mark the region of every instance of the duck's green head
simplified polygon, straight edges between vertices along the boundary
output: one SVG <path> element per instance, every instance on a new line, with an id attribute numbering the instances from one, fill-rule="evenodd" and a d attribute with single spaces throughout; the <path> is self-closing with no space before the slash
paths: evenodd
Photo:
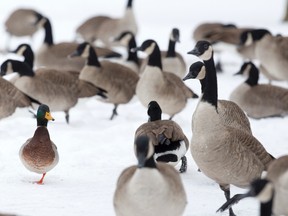
<path id="1" fill-rule="evenodd" d="M 43 104 L 41 104 L 38 108 L 37 114 L 36 118 L 37 116 L 37 126 L 47 126 L 48 121 L 50 120 L 54 121 L 54 118 L 51 116 L 49 107 L 47 105 Z"/>

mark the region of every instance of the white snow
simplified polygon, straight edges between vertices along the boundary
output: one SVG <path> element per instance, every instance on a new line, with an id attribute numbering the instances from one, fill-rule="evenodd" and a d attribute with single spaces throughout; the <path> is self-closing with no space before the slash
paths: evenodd
<path id="1" fill-rule="evenodd" d="M 26 109 L 17 109 L 13 115 L 5 119 L 0 120 L 0 212 L 13 213 L 20 215 L 39 216 L 66 216 L 93 215 L 110 216 L 114 215 L 112 199 L 117 179 L 123 169 L 136 163 L 133 148 L 134 133 L 138 126 L 147 121 L 146 110 L 135 96 L 129 104 L 119 106 L 118 111 L 119 115 L 111 122 L 109 119 L 114 105 L 102 103 L 93 98 L 79 100 L 78 104 L 70 111 L 70 124 L 66 125 L 64 113 L 59 112 L 51 113 L 56 120 L 47 124 L 52 139 L 58 147 L 60 160 L 58 165 L 46 175 L 43 186 L 31 183 L 40 179 L 41 175 L 27 171 L 20 161 L 18 154 L 20 147 L 27 139 L 33 135 L 36 125 L 36 121 Z M 283 16 L 286 1 L 264 0 L 221 0 L 213 1 L 205 0 L 199 1 L 183 0 L 179 1 L 165 0 L 134 0 L 134 7 L 140 30 L 137 40 L 138 44 L 149 38 L 154 39 L 158 42 L 162 50 L 167 48 L 170 30 L 174 27 L 180 28 L 180 38 L 181 42 L 176 48 L 178 52 L 182 53 L 189 67 L 197 58 L 186 54 L 195 44 L 191 37 L 193 29 L 202 22 L 212 21 L 231 22 L 240 26 L 263 27 L 270 29 L 274 33 L 287 34 L 287 24 L 280 22 Z M 50 18 L 55 42 L 70 41 L 74 39 L 74 32 L 77 26 L 92 15 L 104 14 L 116 17 L 122 15 L 126 4 L 126 0 L 115 0 L 59 1 L 29 0 L 25 1 L 17 0 L 1 0 L 0 27 L 1 36 L 0 49 L 5 47 L 7 37 L 4 30 L 4 21 L 12 11 L 19 7 L 34 8 Z M 191 156 L 190 151 L 187 152 L 188 168 L 187 173 L 181 174 L 188 198 L 188 203 L 184 216 L 228 215 L 228 212 L 216 213 L 216 211 L 225 201 L 224 195 L 217 184 L 199 172 Z M 257 120 L 250 120 L 254 134 L 271 154 L 277 157 L 288 153 L 288 135 L 287 131 L 288 117 Z M 226 52 L 221 57 L 225 64 L 223 73 L 218 75 L 218 84 L 219 98 L 227 99 L 232 90 L 239 84 L 244 81 L 244 77 L 236 77 L 232 75 L 240 68 L 242 61 L 238 56 Z M 191 99 L 184 110 L 175 116 L 174 120 L 181 126 L 190 140 L 192 136 L 191 127 L 191 118 L 199 99 Z M 258 215 L 259 203 L 251 198 L 242 201 L 233 207 L 236 215 Z M 43 40 L 43 31 L 41 29 L 35 36 L 31 46 L 37 51 Z M 196 79 L 184 82 L 200 95 L 200 85 Z M 15 48 L 22 42 L 30 42 L 29 38 L 15 39 L 11 40 L 11 48 Z M 247 191 L 231 185 L 231 195 Z M 0 63 L 9 58 L 15 58 L 13 54 L 6 55 L 0 54 Z M 288 87 L 286 82 L 273 82 L 273 84 Z M 262 76 L 260 82 L 267 83 L 267 79 Z M 124 53 L 125 49 L 118 49 Z"/>

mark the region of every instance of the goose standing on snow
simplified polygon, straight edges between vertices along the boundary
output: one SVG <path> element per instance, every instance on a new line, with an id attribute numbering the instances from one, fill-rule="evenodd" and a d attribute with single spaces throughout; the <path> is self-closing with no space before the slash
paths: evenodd
<path id="1" fill-rule="evenodd" d="M 201 58 L 204 62 L 206 69 L 205 82 L 201 82 L 203 91 L 203 94 L 193 115 L 192 122 L 192 131 L 193 135 L 190 146 L 192 157 L 201 171 L 208 177 L 216 181 L 224 192 L 226 199 L 230 200 L 230 184 L 243 188 L 248 187 L 251 181 L 261 177 L 262 171 L 267 170 L 269 163 L 274 159 L 265 149 L 259 141 L 250 133 L 246 130 L 240 129 L 242 127 L 233 127 L 226 122 L 228 118 L 223 118 L 221 112 L 218 108 L 219 104 L 218 101 L 217 82 L 217 78 L 215 66 L 213 58 L 213 50 L 211 44 L 207 41 L 198 41 L 194 49 L 188 53 L 193 54 Z M 234 216 L 233 208 L 229 208 L 229 215 Z M 233 122 L 233 116 L 230 117 Z"/>
<path id="2" fill-rule="evenodd" d="M 17 37 L 29 36 L 32 38 L 33 35 L 38 31 L 39 27 L 37 24 L 43 17 L 40 13 L 32 9 L 24 8 L 20 8 L 15 10 L 10 14 L 5 22 L 5 30 L 9 35 L 11 39 L 12 36 Z M 8 51 L 9 47 L 9 42 L 6 42 L 7 46 L 6 48 Z"/>
<path id="3" fill-rule="evenodd" d="M 47 172 L 54 168 L 57 164 L 59 160 L 59 157 L 56 145 L 53 142 L 50 138 L 49 132 L 47 126 L 49 120 L 54 120 L 52 117 L 48 106 L 44 104 L 39 106 L 37 113 L 37 128 L 35 131 L 34 135 L 25 142 L 20 149 L 19 154 L 21 160 L 24 166 L 29 170 L 37 173 L 42 174 L 42 178 L 35 183 L 42 184 L 45 176 Z"/>
<path id="4" fill-rule="evenodd" d="M 82 37 L 86 41 L 91 43 L 96 40 L 100 40 L 104 45 L 104 46 L 109 47 L 113 45 L 112 40 L 119 35 L 124 31 L 131 31 L 135 35 L 137 34 L 138 28 L 132 6 L 133 0 L 128 0 L 126 9 L 123 17 L 119 18 L 112 18 L 105 16 L 99 16 L 93 17 L 89 19 L 79 26 L 76 31 L 78 37 Z"/>
<path id="5" fill-rule="evenodd" d="M 251 62 L 245 62 L 242 66 L 239 73 L 248 73 L 248 78 L 245 82 L 241 84 L 231 92 L 230 96 L 230 100 L 238 104 L 247 114 L 250 117 L 258 119 L 261 118 L 277 116 L 284 116 L 288 114 L 288 89 L 282 88 L 282 87 L 265 84 L 258 84 L 259 75 L 259 71 L 255 65 Z"/>
<path id="6" fill-rule="evenodd" d="M 66 122 L 69 123 L 69 110 L 76 105 L 81 94 L 84 94 L 80 88 L 79 78 L 73 74 L 69 72 L 64 72 L 51 69 L 41 68 L 38 69 L 34 72 L 31 67 L 24 62 L 13 60 L 6 60 L 1 66 L 1 76 L 11 73 L 16 72 L 17 74 L 14 79 L 10 80 L 14 85 L 16 87 L 25 94 L 38 101 L 42 103 L 49 104 L 51 111 L 65 111 L 65 116 Z M 101 96 L 102 92 L 98 89 L 97 90 Z"/>
<path id="7" fill-rule="evenodd" d="M 260 216 L 272 216 L 270 215 L 279 216 L 288 215 L 287 196 L 288 198 L 288 156 L 286 155 L 280 157 L 275 160 L 269 165 L 265 179 L 258 179 L 252 182 L 249 191 L 245 194 L 237 194 L 220 207 L 218 211 L 224 211 L 230 206 L 235 204 L 241 200 L 247 197 L 254 197 L 258 199 L 261 203 L 260 212 Z"/>
<path id="8" fill-rule="evenodd" d="M 75 56 L 80 56 L 83 58 L 87 59 L 86 63 L 79 75 L 79 79 L 93 84 L 96 86 L 106 90 L 107 94 L 107 98 L 103 101 L 105 102 L 114 104 L 114 108 L 111 115 L 110 119 L 112 120 L 117 113 L 117 108 L 119 104 L 125 104 L 129 102 L 135 94 L 135 90 L 139 77 L 134 71 L 129 68 L 119 64 L 109 61 L 103 61 L 99 62 L 97 55 L 95 51 L 89 43 L 85 42 L 80 44 L 76 50 L 70 54 L 71 58 Z"/>
<path id="9" fill-rule="evenodd" d="M 187 87 L 179 77 L 172 73 L 163 71 L 162 66 L 161 56 L 159 47 L 154 40 L 145 40 L 141 46 L 135 49 L 135 51 L 138 50 L 142 51 L 149 55 L 148 58 L 148 63 L 145 68 L 138 82 L 136 89 L 136 94 L 143 105 L 147 107 L 150 102 L 154 100 L 158 102 L 163 112 L 170 115 L 170 120 L 176 114 L 183 110 L 186 105 L 189 98 L 199 98 L 192 90 Z"/>
<path id="10" fill-rule="evenodd" d="M 75 58 L 71 59 L 67 56 L 76 49 L 78 45 L 77 43 L 69 42 L 64 42 L 56 44 L 55 45 L 53 41 L 52 28 L 50 21 L 47 17 L 43 17 L 41 21 L 40 20 L 38 25 L 43 26 L 45 31 L 45 35 L 44 42 L 38 51 L 35 56 L 35 66 L 38 67 L 45 66 L 49 68 L 59 70 L 76 71 L 80 72 L 84 66 L 85 60 L 81 58 Z M 106 48 L 95 47 L 99 56 L 104 57 L 119 57 L 122 56 L 118 53 Z"/>
<path id="11" fill-rule="evenodd" d="M 115 212 L 117 216 L 133 216 L 137 215 L 146 216 L 156 215 L 175 216 L 182 216 L 187 203 L 187 198 L 179 173 L 170 165 L 163 163 L 156 163 L 153 156 L 154 152 L 154 146 L 147 136 L 140 136 L 135 141 L 135 153 L 138 160 L 138 165 L 126 168 L 119 176 L 113 200 Z"/>
<path id="12" fill-rule="evenodd" d="M 171 120 L 161 120 L 162 111 L 159 105 L 156 101 L 151 101 L 148 105 L 148 112 L 149 118 L 148 122 L 143 124 L 139 126 L 135 133 L 135 140 L 140 136 L 147 135 L 151 141 L 155 148 L 155 152 L 154 157 L 157 162 L 164 162 L 176 166 L 181 160 L 182 162 L 181 166 L 179 170 L 181 173 L 186 172 L 187 168 L 187 160 L 185 155 L 189 147 L 189 142 L 187 138 L 183 132 L 180 126 L 175 122 Z"/>

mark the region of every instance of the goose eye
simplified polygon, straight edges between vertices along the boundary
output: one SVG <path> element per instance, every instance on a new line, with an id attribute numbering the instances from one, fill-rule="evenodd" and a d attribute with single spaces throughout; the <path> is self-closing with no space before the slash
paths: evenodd
<path id="1" fill-rule="evenodd" d="M 208 44 L 205 44 L 204 47 L 205 50 L 209 49 L 208 48 Z"/>

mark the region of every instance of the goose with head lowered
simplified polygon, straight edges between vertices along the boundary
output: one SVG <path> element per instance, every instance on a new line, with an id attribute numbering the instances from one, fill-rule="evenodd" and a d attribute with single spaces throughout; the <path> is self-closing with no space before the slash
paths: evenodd
<path id="1" fill-rule="evenodd" d="M 79 44 L 74 42 L 64 42 L 55 44 L 53 40 L 52 27 L 50 21 L 47 17 L 43 17 L 38 25 L 43 26 L 45 33 L 44 42 L 40 48 L 36 53 L 35 58 L 35 66 L 38 67 L 44 66 L 48 67 L 52 69 L 63 70 L 76 71 L 80 72 L 86 62 L 81 58 L 75 58 L 71 59 L 67 56 L 76 49 Z M 120 57 L 120 54 L 108 48 L 94 47 L 95 50 L 97 50 L 98 55 L 102 57 Z"/>
<path id="2" fill-rule="evenodd" d="M 112 39 L 116 37 L 124 31 L 131 31 L 135 35 L 137 34 L 138 28 L 133 9 L 133 0 L 128 0 L 126 8 L 123 16 L 118 18 L 114 18 L 106 16 L 100 16 L 92 17 L 87 20 L 77 28 L 76 32 L 78 37 L 82 38 L 86 41 L 92 43 L 96 40 L 100 41 L 105 45 L 103 46 L 109 47 L 113 45 Z"/>
<path id="3" fill-rule="evenodd" d="M 169 72 L 163 71 L 160 50 L 158 45 L 156 41 L 150 39 L 145 41 L 144 41 L 140 47 L 134 49 L 134 51 L 139 50 L 145 52 L 148 56 L 148 62 L 138 82 L 136 89 L 136 94 L 142 104 L 147 107 L 150 102 L 154 100 L 159 104 L 163 112 L 169 115 L 171 119 L 176 114 L 182 111 L 186 105 L 189 98 L 198 98 L 198 95 L 194 93 L 191 89 L 187 87 L 184 83 L 178 76 L 174 74 Z"/>
<path id="4" fill-rule="evenodd" d="M 43 17 L 43 15 L 37 11 L 33 9 L 29 8 L 19 8 L 15 10 L 7 17 L 7 18 L 4 24 L 6 32 L 8 33 L 10 38 L 9 39 L 13 36 L 14 37 L 20 37 L 29 36 L 32 38 L 33 35 L 38 31 L 39 27 L 37 24 Z M 8 51 L 9 47 L 9 42 L 7 42 L 6 48 Z"/>
<path id="5" fill-rule="evenodd" d="M 135 141 L 134 147 L 136 156 L 138 161 L 138 164 L 127 168 L 121 173 L 118 179 L 113 199 L 114 209 L 117 216 L 133 216 L 137 215 L 146 216 L 156 215 L 163 216 L 179 216 L 183 215 L 187 202 L 186 192 L 185 192 L 182 181 L 179 174 L 174 167 L 164 163 L 156 163 L 153 156 L 154 154 L 154 146 L 151 141 L 147 136 L 139 136 Z"/>
<path id="6" fill-rule="evenodd" d="M 58 164 L 59 158 L 57 148 L 53 141 L 50 138 L 49 132 L 47 128 L 48 121 L 55 119 L 51 116 L 49 106 L 45 105 L 46 104 L 41 104 L 38 109 L 36 117 L 37 119 L 37 127 L 34 133 L 34 135 L 25 142 L 20 149 L 19 154 L 21 161 L 26 168 L 31 171 L 37 173 L 42 174 L 42 178 L 35 183 L 39 184 L 43 184 L 44 178 L 47 172 L 51 170 Z"/>
<path id="7" fill-rule="evenodd" d="M 245 62 L 238 73 L 248 73 L 248 77 L 246 81 L 238 86 L 231 92 L 230 96 L 230 100 L 236 103 L 246 112 L 249 117 L 257 119 L 269 117 L 286 116 L 288 113 L 288 89 L 278 86 L 258 83 L 259 75 L 259 71 L 257 67 L 251 62 Z"/>
<path id="8" fill-rule="evenodd" d="M 117 113 L 117 108 L 119 104 L 127 104 L 132 98 L 135 94 L 135 90 L 139 77 L 134 71 L 129 68 L 119 64 L 109 61 L 99 61 L 97 54 L 90 44 L 85 42 L 78 46 L 76 50 L 70 54 L 71 58 L 78 56 L 87 59 L 85 65 L 81 71 L 79 77 L 79 79 L 90 83 L 107 91 L 107 98 L 103 101 L 105 102 L 114 104 L 114 108 L 111 115 L 110 119 L 112 120 Z"/>
<path id="9" fill-rule="evenodd" d="M 149 118 L 148 122 L 143 124 L 138 127 L 135 133 L 135 140 L 140 136 L 145 135 L 149 137 L 154 146 L 155 150 L 154 157 L 157 162 L 164 162 L 176 166 L 181 160 L 182 164 L 179 170 L 181 173 L 186 172 L 187 168 L 187 160 L 185 155 L 189 147 L 189 142 L 183 131 L 179 125 L 175 122 L 171 120 L 161 120 L 162 109 L 156 101 L 151 101 L 148 105 L 148 111 L 147 111 Z"/>
<path id="10" fill-rule="evenodd" d="M 203 93 L 199 102 L 193 114 L 192 121 L 192 131 L 193 135 L 191 140 L 190 149 L 194 160 L 202 173 L 219 184 L 220 187 L 224 192 L 226 199 L 230 200 L 230 184 L 242 188 L 248 187 L 251 181 L 260 177 L 263 171 L 267 170 L 268 166 L 274 158 L 268 153 L 260 142 L 247 129 L 242 129 L 242 126 L 236 124 L 238 120 L 235 120 L 235 116 L 223 114 L 222 112 L 231 113 L 230 108 L 222 109 L 218 109 L 221 105 L 218 102 L 217 77 L 213 56 L 213 50 L 211 44 L 207 41 L 198 41 L 193 50 L 188 52 L 201 58 L 204 62 L 206 69 L 205 79 L 201 83 Z M 229 208 L 229 215 L 234 216 L 233 208 Z M 234 126 L 226 122 L 230 119 L 233 121 Z M 245 113 L 240 109 L 242 112 L 241 116 Z M 191 70 L 187 76 L 190 76 Z"/>
<path id="11" fill-rule="evenodd" d="M 86 92 L 84 88 L 86 86 L 79 81 L 78 77 L 71 73 L 66 71 L 61 71 L 50 69 L 40 68 L 35 71 L 27 64 L 24 62 L 9 59 L 4 62 L 1 66 L 1 76 L 11 73 L 15 72 L 17 76 L 10 80 L 14 85 L 16 87 L 25 94 L 38 101 L 42 103 L 49 104 L 51 111 L 65 111 L 65 116 L 66 122 L 69 123 L 69 110 L 77 104 L 79 97 L 86 97 L 83 95 L 88 94 L 86 95 L 93 94 L 90 96 L 97 94 L 101 95 L 105 97 L 104 93 L 102 89 L 95 88 L 93 93 L 93 88 L 89 86 Z"/>
<path id="12" fill-rule="evenodd" d="M 235 195 L 218 209 L 218 211 L 224 211 L 231 206 L 237 203 L 241 200 L 247 197 L 254 197 L 261 202 L 260 209 L 260 216 L 270 216 L 272 215 L 277 216 L 281 216 L 288 215 L 287 196 L 288 198 L 288 156 L 285 155 L 280 157 L 275 160 L 269 165 L 266 177 L 263 179 L 257 179 L 250 184 L 250 189 L 247 193 L 243 194 L 237 194 Z"/>

